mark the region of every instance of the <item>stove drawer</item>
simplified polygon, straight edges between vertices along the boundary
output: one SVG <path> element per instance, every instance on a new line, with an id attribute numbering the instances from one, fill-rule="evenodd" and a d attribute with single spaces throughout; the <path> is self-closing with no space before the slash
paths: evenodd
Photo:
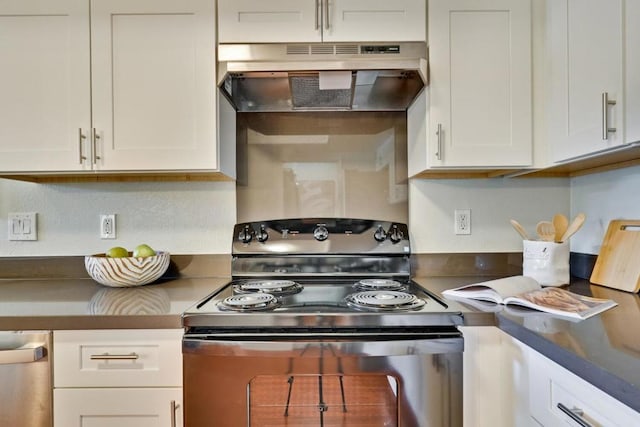
<path id="1" fill-rule="evenodd" d="M 91 330 L 55 331 L 53 340 L 54 354 L 54 388 L 70 387 L 180 387 L 182 383 L 182 366 L 181 341 L 183 332 L 180 328 L 175 330 Z"/>

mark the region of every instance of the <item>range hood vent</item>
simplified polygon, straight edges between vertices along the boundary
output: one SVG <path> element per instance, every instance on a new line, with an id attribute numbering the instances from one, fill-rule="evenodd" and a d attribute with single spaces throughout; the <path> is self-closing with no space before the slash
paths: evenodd
<path id="1" fill-rule="evenodd" d="M 218 83 L 222 92 L 239 112 L 330 111 L 405 111 L 427 83 L 426 43 L 377 44 L 331 43 L 301 44 L 222 45 L 218 49 Z"/>

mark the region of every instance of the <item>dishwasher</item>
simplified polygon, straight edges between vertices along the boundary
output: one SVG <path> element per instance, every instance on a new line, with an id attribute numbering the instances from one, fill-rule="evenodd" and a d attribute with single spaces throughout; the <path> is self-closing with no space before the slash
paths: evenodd
<path id="1" fill-rule="evenodd" d="M 52 394 L 50 361 L 51 331 L 0 331 L 0 426 L 25 427 L 52 427 Z"/>

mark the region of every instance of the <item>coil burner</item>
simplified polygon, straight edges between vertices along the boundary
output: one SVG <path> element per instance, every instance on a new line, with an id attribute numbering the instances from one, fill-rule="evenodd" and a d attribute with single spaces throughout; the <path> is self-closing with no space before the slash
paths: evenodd
<path id="1" fill-rule="evenodd" d="M 268 293 L 247 293 L 249 294 L 236 295 L 226 298 L 218 304 L 221 310 L 230 311 L 259 311 L 270 310 L 278 306 L 277 298 L 273 295 Z"/>
<path id="2" fill-rule="evenodd" d="M 240 284 L 234 285 L 233 289 L 234 293 L 239 294 L 262 293 L 268 293 L 277 296 L 290 295 L 298 293 L 303 290 L 303 286 L 291 280 L 252 280 Z"/>
<path id="3" fill-rule="evenodd" d="M 414 295 L 408 293 L 396 291 L 385 290 L 383 291 L 369 291 L 354 293 L 349 295 L 345 298 L 347 305 L 356 309 L 370 311 L 400 311 L 417 310 L 424 306 L 425 302 Z"/>
<path id="4" fill-rule="evenodd" d="M 377 279 L 363 279 L 356 283 L 355 283 L 354 287 L 358 290 L 365 291 L 378 291 L 382 290 L 405 291 L 407 288 L 407 286 L 397 281 L 388 279 Z"/>

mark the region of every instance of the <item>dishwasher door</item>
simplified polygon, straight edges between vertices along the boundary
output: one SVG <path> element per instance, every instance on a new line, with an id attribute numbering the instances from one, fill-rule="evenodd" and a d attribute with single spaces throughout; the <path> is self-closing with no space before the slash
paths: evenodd
<path id="1" fill-rule="evenodd" d="M 50 360 L 51 331 L 36 331 L 32 332 L 20 331 L 0 331 L 0 426 L 25 427 L 52 427 L 52 394 Z"/>

